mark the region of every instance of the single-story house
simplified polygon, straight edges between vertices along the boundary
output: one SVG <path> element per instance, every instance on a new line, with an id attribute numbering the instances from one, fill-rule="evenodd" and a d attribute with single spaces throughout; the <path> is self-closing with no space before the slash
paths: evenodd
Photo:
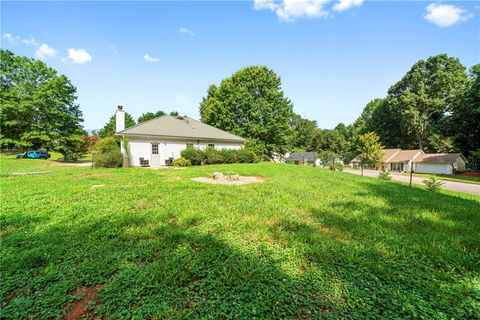
<path id="1" fill-rule="evenodd" d="M 465 171 L 466 159 L 461 153 L 437 153 L 427 154 L 423 151 L 419 149 L 408 150 L 394 149 L 383 149 L 383 160 L 375 164 L 375 169 L 380 170 L 384 168 L 389 171 L 408 172 L 412 169 L 413 172 L 420 173 L 453 174 L 457 172 Z M 360 167 L 360 157 L 358 156 L 351 161 L 350 165 L 353 167 Z"/>
<path id="2" fill-rule="evenodd" d="M 389 158 L 384 158 L 383 163 L 379 167 L 379 169 L 385 168 L 389 171 L 408 172 L 411 170 L 411 166 L 420 155 L 424 154 L 423 150 L 418 149 L 408 150 L 401 150 L 399 148 L 397 152 L 392 152 Z M 391 148 L 386 150 L 392 150 Z"/>
<path id="3" fill-rule="evenodd" d="M 466 158 L 460 153 L 435 153 L 433 154 L 423 154 L 418 157 L 415 161 L 414 172 L 421 173 L 448 174 L 454 174 L 457 172 L 461 172 L 465 171 L 465 167 L 467 162 Z"/>
<path id="4" fill-rule="evenodd" d="M 383 154 L 382 161 L 376 163 L 374 167 L 367 167 L 372 169 L 381 170 L 383 167 L 384 163 L 385 163 L 400 151 L 402 149 L 383 149 Z M 351 160 L 350 165 L 351 166 L 355 168 L 360 168 L 361 163 L 360 154 L 353 159 Z M 390 170 L 390 167 L 386 168 Z"/>
<path id="5" fill-rule="evenodd" d="M 297 153 L 292 153 L 288 156 L 286 160 L 289 162 L 297 164 L 302 164 L 304 165 L 311 164 L 315 166 L 320 166 L 321 162 L 317 153 L 315 152 L 295 152 Z"/>
<path id="6" fill-rule="evenodd" d="M 128 152 L 132 166 L 141 166 L 141 160 L 148 161 L 149 165 L 155 166 L 170 165 L 174 159 L 181 157 L 181 151 L 189 147 L 200 149 L 211 147 L 218 149 L 240 149 L 244 146 L 246 139 L 185 116 L 171 116 L 167 115 L 161 116 L 125 129 L 125 114 L 123 107 L 119 106 L 116 112 L 116 136 L 128 137 L 128 151 L 122 146 L 122 153 Z"/>

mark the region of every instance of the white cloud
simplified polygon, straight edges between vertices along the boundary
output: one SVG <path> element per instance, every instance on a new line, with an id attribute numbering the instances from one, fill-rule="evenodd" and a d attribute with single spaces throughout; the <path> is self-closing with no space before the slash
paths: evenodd
<path id="1" fill-rule="evenodd" d="M 144 57 L 143 57 L 145 61 L 150 62 L 157 62 L 161 59 L 153 57 L 148 54 L 145 54 Z"/>
<path id="2" fill-rule="evenodd" d="M 21 36 L 16 35 L 18 36 L 13 35 L 10 33 L 6 33 L 3 35 L 3 39 L 7 40 L 8 42 L 13 43 L 21 38 L 19 37 Z"/>
<path id="3" fill-rule="evenodd" d="M 33 38 L 27 39 L 22 39 L 22 43 L 23 43 L 27 45 L 38 46 L 39 44 L 35 39 L 35 38 L 31 37 Z"/>
<path id="4" fill-rule="evenodd" d="M 324 18 L 328 17 L 329 13 L 324 7 L 330 0 L 284 0 L 280 2 L 276 2 L 273 0 L 254 0 L 254 9 L 259 10 L 267 9 L 272 11 L 276 13 L 280 20 L 285 21 L 291 21 L 297 18 L 304 18 L 302 17 L 311 18 L 320 17 Z"/>
<path id="5" fill-rule="evenodd" d="M 187 28 L 183 27 L 180 27 L 180 33 L 185 34 L 192 36 L 196 35 L 192 32 L 192 31 Z"/>
<path id="6" fill-rule="evenodd" d="M 454 5 L 433 3 L 426 6 L 426 12 L 424 18 L 428 21 L 441 27 L 448 27 L 460 22 L 470 19 L 473 15 L 468 13 L 464 10 Z"/>
<path id="7" fill-rule="evenodd" d="M 92 60 L 92 59 L 91 55 L 84 49 L 82 48 L 78 49 L 70 48 L 68 50 L 68 57 L 73 63 L 78 64 L 83 64 L 88 62 Z"/>
<path id="8" fill-rule="evenodd" d="M 48 46 L 48 44 L 44 43 L 43 42 L 35 51 L 35 57 L 37 57 L 39 59 L 43 59 L 52 58 L 56 57 L 57 53 L 58 52 L 54 49 Z"/>
<path id="9" fill-rule="evenodd" d="M 333 9 L 335 11 L 344 11 L 354 7 L 358 7 L 362 5 L 364 1 L 365 0 L 338 0 L 338 2 L 334 4 Z"/>

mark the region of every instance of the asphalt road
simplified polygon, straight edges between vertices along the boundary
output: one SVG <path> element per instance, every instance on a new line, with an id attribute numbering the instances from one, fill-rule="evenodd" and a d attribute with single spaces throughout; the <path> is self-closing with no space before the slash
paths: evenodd
<path id="1" fill-rule="evenodd" d="M 454 191 L 462 192 L 474 195 L 480 195 L 480 185 L 476 184 L 457 182 L 441 180 L 445 183 L 442 188 Z M 411 177 L 403 175 L 399 173 L 391 173 L 390 174 L 393 180 L 409 183 Z M 374 170 L 364 170 L 364 176 L 377 177 L 379 172 Z M 413 176 L 412 179 L 412 183 L 417 184 L 423 185 L 424 178 Z M 343 171 L 352 174 L 362 175 L 360 170 L 347 169 Z"/>

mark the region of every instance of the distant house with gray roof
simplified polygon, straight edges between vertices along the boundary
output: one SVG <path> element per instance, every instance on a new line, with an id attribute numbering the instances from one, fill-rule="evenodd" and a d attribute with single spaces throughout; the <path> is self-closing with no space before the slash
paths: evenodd
<path id="1" fill-rule="evenodd" d="M 288 156 L 286 160 L 291 163 L 307 165 L 307 164 L 311 164 L 315 166 L 320 166 L 321 162 L 317 153 L 315 152 L 295 152 L 297 153 L 292 153 Z"/>
<path id="2" fill-rule="evenodd" d="M 246 139 L 185 116 L 174 116 L 164 115 L 136 125 L 129 128 L 125 128 L 125 113 L 120 105 L 116 113 L 116 136 L 128 137 L 128 150 L 122 149 L 123 153 L 128 152 L 132 166 L 139 166 L 148 161 L 148 165 L 157 166 L 167 165 L 171 164 L 173 160 L 180 157 L 180 152 L 188 147 L 199 149 L 210 147 L 218 149 L 239 149 L 243 147 Z"/>
<path id="3" fill-rule="evenodd" d="M 417 149 L 410 150 L 392 149 L 383 149 L 383 159 L 379 162 L 375 164 L 375 169 L 380 170 L 384 168 L 389 171 L 408 172 L 411 170 L 418 173 L 451 174 L 464 171 L 467 160 L 461 153 L 434 153 L 426 154 L 423 150 Z M 360 156 L 356 156 L 351 162 L 351 166 L 355 167 L 359 167 L 361 162 Z"/>

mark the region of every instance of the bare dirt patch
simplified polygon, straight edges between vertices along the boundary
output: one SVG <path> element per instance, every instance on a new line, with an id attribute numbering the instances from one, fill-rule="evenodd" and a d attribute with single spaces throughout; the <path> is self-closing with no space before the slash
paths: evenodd
<path id="1" fill-rule="evenodd" d="M 192 178 L 193 182 L 194 181 L 213 184 L 228 185 L 243 185 L 257 183 L 261 183 L 267 180 L 263 177 L 257 176 L 250 177 L 246 176 L 240 176 L 239 175 L 238 180 L 226 180 L 228 179 L 223 180 L 215 179 L 207 177 L 202 177 Z"/>
<path id="2" fill-rule="evenodd" d="M 88 305 L 92 303 L 96 304 L 100 303 L 99 302 L 96 297 L 96 292 L 103 286 L 99 285 L 97 285 L 90 287 L 78 287 L 75 293 L 84 296 L 79 300 L 75 301 L 69 311 L 63 318 L 65 320 L 90 319 L 94 319 L 94 315 L 87 309 Z"/>
<path id="3" fill-rule="evenodd" d="M 93 164 L 89 161 L 70 162 L 54 161 L 50 161 L 49 164 L 49 166 L 64 166 L 83 167 L 87 167 L 92 165 Z"/>

